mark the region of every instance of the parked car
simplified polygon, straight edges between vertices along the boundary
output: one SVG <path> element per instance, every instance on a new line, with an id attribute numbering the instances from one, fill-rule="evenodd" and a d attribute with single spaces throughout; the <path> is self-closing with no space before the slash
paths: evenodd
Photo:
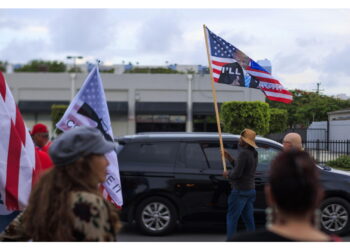
<path id="1" fill-rule="evenodd" d="M 124 202 L 122 213 L 122 219 L 131 223 L 135 222 L 139 229 L 144 233 L 152 235 L 163 235 L 171 232 L 177 224 L 195 223 L 208 225 L 225 224 L 226 220 L 227 197 L 230 191 L 230 186 L 227 179 L 222 176 L 222 165 L 219 147 L 219 139 L 217 133 L 146 133 L 118 138 L 118 157 Z M 325 232 L 341 235 L 349 233 L 350 227 L 350 177 L 348 173 L 327 167 L 318 166 L 323 186 L 325 190 L 325 196 L 321 206 L 321 227 Z M 257 195 L 255 203 L 255 220 L 257 225 L 264 225 L 266 204 L 264 193 L 264 186 L 267 181 L 268 171 L 271 160 L 283 149 L 281 144 L 265 138 L 257 137 L 256 141 L 259 161 L 255 178 L 255 183 Z M 238 154 L 238 135 L 223 134 L 224 147 L 236 158 Z"/>

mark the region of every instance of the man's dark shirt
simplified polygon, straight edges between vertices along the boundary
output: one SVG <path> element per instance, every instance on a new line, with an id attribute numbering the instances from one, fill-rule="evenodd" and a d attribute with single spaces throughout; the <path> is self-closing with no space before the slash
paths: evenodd
<path id="1" fill-rule="evenodd" d="M 250 190 L 255 189 L 254 179 L 258 161 L 258 153 L 253 147 L 249 146 L 241 148 L 237 161 L 231 162 L 233 169 L 229 171 L 229 175 L 228 176 L 231 183 L 232 189 L 237 190 Z"/>

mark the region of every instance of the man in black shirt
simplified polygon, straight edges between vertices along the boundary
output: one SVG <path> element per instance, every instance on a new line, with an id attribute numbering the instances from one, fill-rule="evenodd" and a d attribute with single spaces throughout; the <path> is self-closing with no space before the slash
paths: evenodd
<path id="1" fill-rule="evenodd" d="M 228 198 L 227 225 L 227 239 L 229 239 L 235 234 L 239 218 L 241 215 L 247 231 L 255 231 L 254 214 L 254 209 L 253 205 L 256 196 L 254 180 L 258 159 L 258 154 L 256 150 L 255 138 L 256 134 L 253 130 L 245 129 L 241 132 L 240 143 L 241 149 L 236 162 L 231 155 L 225 150 L 225 158 L 229 160 L 234 168 L 230 171 L 224 171 L 223 176 L 229 179 L 231 184 L 232 190 Z"/>

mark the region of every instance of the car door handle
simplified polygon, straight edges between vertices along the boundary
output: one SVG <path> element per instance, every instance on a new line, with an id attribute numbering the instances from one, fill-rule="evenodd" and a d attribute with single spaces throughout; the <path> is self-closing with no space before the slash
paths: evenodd
<path id="1" fill-rule="evenodd" d="M 186 184 L 186 187 L 191 187 L 191 188 L 196 186 L 194 185 L 196 184 Z"/>
<path id="2" fill-rule="evenodd" d="M 255 178 L 255 184 L 260 185 L 264 184 L 263 180 L 260 178 Z"/>

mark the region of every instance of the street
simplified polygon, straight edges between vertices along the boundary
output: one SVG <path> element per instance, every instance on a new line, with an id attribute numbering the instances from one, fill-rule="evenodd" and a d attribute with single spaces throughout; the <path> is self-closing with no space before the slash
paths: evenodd
<path id="1" fill-rule="evenodd" d="M 118 241 L 125 242 L 223 242 L 226 240 L 225 229 L 221 228 L 215 228 L 214 230 L 209 228 L 189 227 L 180 227 L 173 233 L 169 235 L 163 236 L 150 236 L 144 235 L 140 233 L 133 227 L 129 225 L 124 225 L 121 231 L 118 236 Z"/>
<path id="2" fill-rule="evenodd" d="M 223 228 L 214 228 L 214 229 L 207 227 L 206 228 L 200 227 L 182 227 L 178 228 L 175 232 L 169 235 L 163 236 L 150 236 L 144 235 L 140 233 L 133 227 L 129 225 L 124 225 L 121 231 L 118 236 L 118 241 L 123 242 L 223 242 L 226 240 L 225 229 Z M 350 235 L 342 237 L 343 241 L 350 242 Z"/>

